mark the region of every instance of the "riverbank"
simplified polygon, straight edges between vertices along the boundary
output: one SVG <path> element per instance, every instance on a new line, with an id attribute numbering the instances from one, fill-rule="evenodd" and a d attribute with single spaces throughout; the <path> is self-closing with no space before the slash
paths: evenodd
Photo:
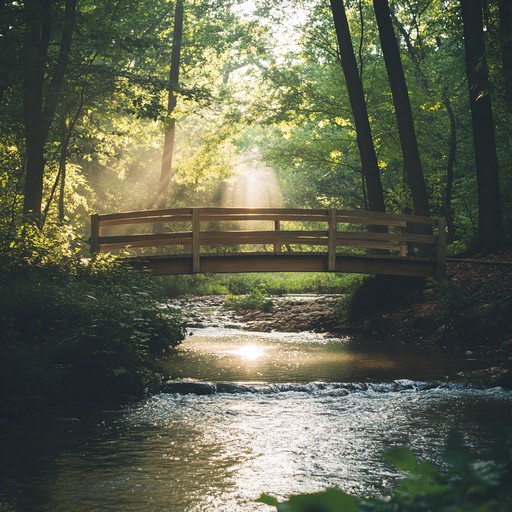
<path id="1" fill-rule="evenodd" d="M 198 297 L 181 301 L 183 309 L 192 311 L 188 318 L 189 328 L 200 327 L 206 323 L 230 327 L 242 326 L 246 330 L 266 332 L 274 331 L 289 332 L 312 331 L 329 336 L 360 335 L 368 340 L 389 341 L 426 346 L 435 346 L 462 351 L 468 356 L 481 360 L 483 369 L 464 376 L 480 379 L 489 383 L 512 387 L 512 252 L 505 252 L 479 259 L 448 262 L 446 281 L 421 283 L 421 287 L 405 286 L 401 305 L 394 305 L 388 300 L 393 283 L 390 279 L 384 287 L 376 287 L 370 299 L 372 312 L 365 312 L 359 303 L 358 316 L 351 318 L 346 298 L 334 295 L 273 298 L 272 308 L 239 308 L 232 310 L 225 308 L 226 296 Z M 196 313 L 198 305 L 210 307 L 215 317 Z"/>
<path id="2" fill-rule="evenodd" d="M 424 346 L 438 346 L 462 350 L 469 356 L 488 362 L 489 367 L 484 371 L 469 375 L 477 378 L 490 379 L 492 383 L 498 383 L 512 388 L 512 252 L 504 252 L 487 256 L 483 259 L 472 259 L 447 261 L 447 280 L 434 283 L 417 294 L 410 303 L 383 314 L 372 315 L 360 320 L 359 325 L 366 337 L 420 344 Z"/>

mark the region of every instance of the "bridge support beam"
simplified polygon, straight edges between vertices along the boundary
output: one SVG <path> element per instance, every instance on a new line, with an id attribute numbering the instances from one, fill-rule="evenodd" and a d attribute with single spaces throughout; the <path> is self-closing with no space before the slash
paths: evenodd
<path id="1" fill-rule="evenodd" d="M 192 212 L 192 263 L 193 273 L 201 273 L 200 250 L 200 221 L 201 209 L 195 208 Z"/>

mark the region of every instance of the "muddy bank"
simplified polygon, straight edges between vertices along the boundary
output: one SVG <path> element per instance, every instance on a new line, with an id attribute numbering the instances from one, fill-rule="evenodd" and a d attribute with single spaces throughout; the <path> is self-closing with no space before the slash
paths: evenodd
<path id="1" fill-rule="evenodd" d="M 226 307 L 226 296 L 210 296 L 181 299 L 178 303 L 185 315 L 188 328 L 193 330 L 198 327 L 213 326 L 239 328 L 250 331 L 261 332 L 279 331 L 284 332 L 296 332 L 307 331 L 330 334 L 348 333 L 358 331 L 358 327 L 345 324 L 339 319 L 340 296 L 289 296 L 272 298 L 273 307 L 269 312 L 261 309 L 240 309 L 234 310 Z"/>

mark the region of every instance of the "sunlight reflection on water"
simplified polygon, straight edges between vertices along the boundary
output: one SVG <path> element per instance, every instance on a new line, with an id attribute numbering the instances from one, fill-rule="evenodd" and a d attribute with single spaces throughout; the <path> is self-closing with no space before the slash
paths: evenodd
<path id="1" fill-rule="evenodd" d="M 77 413 L 76 421 L 53 419 L 37 424 L 29 421 L 15 428 L 0 424 L 0 511 L 27 510 L 65 512 L 166 510 L 180 512 L 263 512 L 271 509 L 254 501 L 263 491 L 283 498 L 293 493 L 317 491 L 333 485 L 355 494 L 385 493 L 400 477 L 383 462 L 380 454 L 389 447 L 408 445 L 421 457 L 437 458 L 449 430 L 457 426 L 472 446 L 484 451 L 500 434 L 504 425 L 512 426 L 512 393 L 498 389 L 481 390 L 441 379 L 433 382 L 431 375 L 442 375 L 456 364 L 447 355 L 401 346 L 351 344 L 349 340 L 329 340 L 315 334 L 286 335 L 198 329 L 169 360 L 169 367 L 181 376 L 211 381 L 214 394 L 200 396 L 192 394 L 160 394 L 121 409 L 90 415 Z"/>

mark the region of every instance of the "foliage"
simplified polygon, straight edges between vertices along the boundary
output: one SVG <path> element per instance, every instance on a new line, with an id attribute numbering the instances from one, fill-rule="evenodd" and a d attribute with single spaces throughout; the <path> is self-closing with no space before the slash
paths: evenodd
<path id="1" fill-rule="evenodd" d="M 161 278 L 160 285 L 165 296 L 172 297 L 184 295 L 237 295 L 248 294 L 256 288 L 264 289 L 270 295 L 314 293 L 337 294 L 344 293 L 353 287 L 352 283 L 360 283 L 361 276 L 330 273 L 247 273 L 249 274 L 211 275 L 197 275 L 169 276 Z"/>
<path id="2" fill-rule="evenodd" d="M 3 269 L 0 278 L 0 414 L 15 414 L 48 403 L 60 403 L 70 400 L 92 400 L 140 395 L 147 387 L 156 387 L 158 376 L 151 369 L 154 358 L 184 339 L 184 329 L 177 312 L 159 303 L 154 285 L 148 277 L 130 269 L 112 259 L 105 258 L 84 262 L 67 254 L 74 238 L 56 230 L 60 234 L 53 240 L 48 234 L 11 242 L 12 253 L 1 252 Z"/>
<path id="3" fill-rule="evenodd" d="M 444 464 L 440 467 L 428 461 L 418 460 L 410 450 L 403 448 L 395 448 L 387 452 L 383 457 L 397 469 L 405 474 L 398 489 L 389 497 L 366 498 L 351 496 L 338 489 L 329 489 L 323 492 L 293 496 L 283 503 L 268 495 L 262 495 L 258 501 L 276 507 L 279 512 L 406 512 L 506 512 L 512 508 L 512 496 L 509 490 L 512 483 L 512 446 L 510 441 L 505 442 L 496 455 L 496 459 L 487 461 L 473 460 L 460 435 L 453 431 L 448 438 L 443 459 Z"/>
<path id="4" fill-rule="evenodd" d="M 274 303 L 261 288 L 256 288 L 246 295 L 235 297 L 229 295 L 224 305 L 226 309 L 240 310 L 255 309 L 260 309 L 264 311 L 270 311 L 274 308 Z"/>
<path id="5" fill-rule="evenodd" d="M 285 206 L 364 208 L 366 204 L 354 126 L 340 64 L 329 3 L 315 0 L 247 3 L 240 0 L 217 0 L 210 2 L 185 2 L 185 20 L 180 84 L 175 84 L 178 106 L 175 113 L 178 123 L 170 206 L 221 206 L 242 158 L 247 160 L 251 177 L 263 164 L 276 173 Z M 153 0 L 113 3 L 102 0 L 86 0 L 77 4 L 77 19 L 66 75 L 59 93 L 56 111 L 45 146 L 44 201 L 49 222 L 67 215 L 76 232 L 86 235 L 89 213 L 147 208 L 153 206 L 157 193 L 166 111 L 174 3 Z M 464 54 L 459 0 L 416 2 L 390 2 L 407 80 L 433 214 L 453 217 L 451 238 L 464 248 L 478 228 L 477 190 L 464 65 Z M 366 97 L 388 211 L 410 213 L 412 204 L 404 169 L 394 115 L 371 2 L 346 1 L 346 7 Z M 27 152 L 23 117 L 25 3 L 9 2 L 0 9 L 0 123 L 0 218 L 20 220 Z M 486 6 L 488 56 L 506 228 L 512 231 L 512 191 L 510 137 L 511 120 L 504 92 L 505 61 L 500 58 L 500 25 L 497 5 Z M 52 7 L 51 43 L 44 73 L 48 78 L 57 61 L 64 3 Z M 453 148 L 453 191 L 448 190 L 449 157 Z M 256 206 L 239 190 L 235 205 Z M 45 84 L 45 96 L 51 93 L 51 84 Z"/>

